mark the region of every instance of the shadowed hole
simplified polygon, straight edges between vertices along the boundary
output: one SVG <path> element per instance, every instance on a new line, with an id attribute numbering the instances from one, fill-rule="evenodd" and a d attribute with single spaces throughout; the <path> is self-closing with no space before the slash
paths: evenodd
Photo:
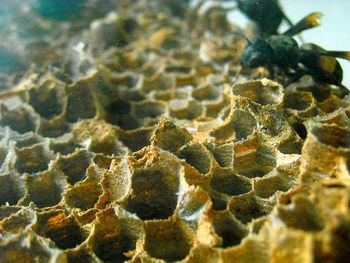
<path id="1" fill-rule="evenodd" d="M 80 244 L 84 241 L 86 237 L 83 231 L 79 226 L 77 222 L 71 217 L 66 217 L 63 211 L 56 211 L 41 215 L 38 218 L 38 223 L 35 230 L 38 234 L 51 239 L 55 244 L 58 248 L 63 249 L 73 248 Z"/>
<path id="2" fill-rule="evenodd" d="M 221 193 L 223 193 L 231 196 L 234 195 L 239 195 L 248 192 L 252 190 L 252 187 L 249 181 L 234 174 L 214 175 L 216 174 L 214 174 L 211 180 L 211 188 Z"/>
<path id="3" fill-rule="evenodd" d="M 67 156 L 61 156 L 56 162 L 53 166 L 56 169 L 63 171 L 66 176 L 68 177 L 67 181 L 72 185 L 76 184 L 75 183 L 84 179 L 86 175 L 86 170 L 90 164 L 91 162 L 91 157 L 89 153 L 85 151 L 79 151 Z"/>
<path id="4" fill-rule="evenodd" d="M 132 182 L 133 196 L 128 201 L 126 209 L 127 210 L 138 215 L 142 220 L 157 219 L 162 219 L 167 218 L 172 215 L 177 203 L 177 190 L 168 184 L 166 176 L 161 173 L 163 172 L 156 170 L 141 170 L 143 171 L 138 171 L 134 174 Z"/>
<path id="5" fill-rule="evenodd" d="M 186 162 L 196 168 L 200 173 L 205 174 L 209 172 L 210 170 L 211 164 L 211 160 L 209 155 L 207 152 L 206 148 L 200 144 L 196 144 L 194 143 L 186 146 L 181 151 L 179 157 L 186 160 Z"/>
<path id="6" fill-rule="evenodd" d="M 334 125 L 324 125 L 322 126 L 316 126 L 312 127 L 310 131 L 320 142 L 333 147 L 336 148 L 342 147 L 343 148 L 349 148 L 350 146 L 350 132 L 346 129 L 341 128 Z"/>

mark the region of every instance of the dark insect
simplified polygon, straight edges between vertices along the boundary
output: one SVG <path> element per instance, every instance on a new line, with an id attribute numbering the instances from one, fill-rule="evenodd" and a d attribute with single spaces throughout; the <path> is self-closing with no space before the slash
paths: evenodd
<path id="1" fill-rule="evenodd" d="M 276 34 L 279 27 L 284 20 L 287 23 L 292 26 L 291 20 L 286 16 L 281 7 L 278 0 L 234 0 L 237 4 L 238 9 L 246 16 L 256 24 L 261 35 L 261 36 L 265 37 Z M 231 1 L 233 0 L 222 0 L 225 2 Z"/>
<path id="2" fill-rule="evenodd" d="M 265 39 L 261 38 L 251 41 L 242 35 L 247 40 L 249 44 L 243 51 L 241 62 L 244 67 L 253 68 L 262 66 L 268 68 L 270 74 L 270 78 L 274 78 L 276 69 L 284 75 L 290 77 L 295 80 L 306 74 L 311 75 L 317 82 L 328 84 L 334 84 L 340 87 L 345 91 L 343 85 L 341 84 L 343 75 L 342 69 L 335 57 L 350 60 L 350 52 L 340 51 L 327 51 L 314 44 L 304 44 L 300 46 L 293 37 L 303 31 L 315 27 L 319 25 L 319 19 L 323 14 L 316 12 L 308 15 L 299 22 L 284 33 L 280 35 L 273 35 Z"/>

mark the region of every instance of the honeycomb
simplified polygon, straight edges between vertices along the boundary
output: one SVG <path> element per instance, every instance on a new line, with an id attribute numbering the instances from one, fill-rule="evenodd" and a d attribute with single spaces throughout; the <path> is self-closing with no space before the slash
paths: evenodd
<path id="1" fill-rule="evenodd" d="M 26 19 L 8 18 L 8 24 L 24 27 L 35 36 L 21 36 L 17 68 L 24 69 L 17 76 L 0 76 L 3 81 L 0 112 L 0 262 L 189 262 L 250 262 L 273 263 L 350 262 L 350 179 L 350 97 L 340 98 L 333 86 L 317 84 L 310 76 L 305 76 L 298 82 L 287 85 L 266 79 L 266 71 L 244 69 L 238 76 L 240 55 L 245 43 L 238 36 L 226 32 L 242 30 L 227 20 L 225 9 L 214 5 L 204 10 L 190 9 L 187 14 L 175 11 L 171 1 L 105 1 L 103 5 L 88 6 L 70 23 L 53 20 L 37 13 L 25 10 Z M 9 47 L 12 42 L 9 38 L 3 45 Z"/>

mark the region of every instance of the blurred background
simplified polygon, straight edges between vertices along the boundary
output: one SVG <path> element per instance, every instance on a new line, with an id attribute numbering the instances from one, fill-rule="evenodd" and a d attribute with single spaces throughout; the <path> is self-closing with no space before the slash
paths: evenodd
<path id="1" fill-rule="evenodd" d="M 24 54 L 26 59 L 30 61 L 33 57 L 41 59 L 49 56 L 46 48 L 52 39 L 59 40 L 61 35 L 70 35 L 75 29 L 68 31 L 64 25 L 57 22 L 39 21 L 23 17 L 27 12 L 31 6 L 35 6 L 36 0 L 0 0 L 0 80 L 9 73 L 21 70 L 20 56 L 17 54 Z M 305 32 L 302 35 L 305 42 L 313 42 L 328 50 L 350 50 L 350 28 L 347 19 L 349 15 L 350 5 L 350 0 L 280 0 L 282 6 L 287 16 L 294 22 L 296 22 L 303 17 L 311 12 L 318 11 L 324 13 L 321 26 Z M 74 23 L 82 28 L 87 27 L 90 21 L 95 17 L 100 17 L 114 8 L 118 1 L 112 0 L 107 0 L 101 1 L 104 5 L 98 4 L 100 0 L 89 0 L 89 3 L 96 3 L 96 7 L 89 10 L 96 10 L 92 13 L 85 12 L 80 16 L 85 18 L 85 24 L 81 20 Z M 55 18 L 58 21 L 70 18 L 76 19 L 75 12 L 85 5 L 85 0 L 72 0 L 71 3 L 67 0 L 61 0 L 64 4 L 62 8 L 67 17 L 60 16 Z M 247 26 L 248 21 L 238 10 L 230 12 L 230 19 L 235 23 L 243 27 Z M 343 84 L 350 88 L 350 63 L 343 60 L 339 60 L 343 66 L 344 74 Z M 16 28 L 11 24 L 5 23 L 10 16 L 15 16 Z M 48 8 L 44 6 L 39 12 Z M 38 37 L 34 42 L 33 36 Z M 70 11 L 73 15 L 68 17 Z M 43 39 L 39 43 L 37 39 Z M 50 12 L 48 15 L 53 16 Z M 31 50 L 27 49 L 31 46 Z"/>

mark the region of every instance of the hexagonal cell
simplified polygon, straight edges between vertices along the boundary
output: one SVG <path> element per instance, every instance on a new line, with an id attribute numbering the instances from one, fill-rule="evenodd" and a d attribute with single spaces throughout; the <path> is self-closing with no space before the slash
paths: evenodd
<path id="1" fill-rule="evenodd" d="M 294 177 L 289 174 L 284 173 L 275 169 L 277 170 L 273 171 L 271 175 L 261 178 L 257 178 L 254 182 L 254 190 L 256 194 L 260 197 L 264 198 L 268 198 L 270 197 L 278 191 L 282 191 L 283 192 L 287 191 L 298 184 L 298 179 Z"/>
<path id="2" fill-rule="evenodd" d="M 330 97 L 318 104 L 318 105 L 320 109 L 321 110 L 326 113 L 331 113 L 339 109 L 344 108 L 349 106 L 349 102 L 347 102 L 343 100 L 336 96 L 332 95 Z"/>
<path id="3" fill-rule="evenodd" d="M 37 133 L 45 137 L 54 138 L 56 138 L 65 134 L 69 132 L 69 128 L 71 127 L 69 125 L 62 117 L 52 119 L 48 120 L 44 119 L 40 119 L 38 126 Z"/>
<path id="4" fill-rule="evenodd" d="M 251 145 L 247 140 L 247 142 L 235 145 L 234 160 L 233 162 L 234 166 L 234 171 L 239 174 L 245 176 L 249 178 L 262 177 L 271 172 L 275 168 L 277 163 L 275 154 L 273 150 L 266 146 L 257 144 Z"/>
<path id="5" fill-rule="evenodd" d="M 50 119 L 63 113 L 66 101 L 65 100 L 65 84 L 54 79 L 51 79 L 46 81 L 40 86 L 38 88 L 34 88 L 29 90 L 29 97 L 28 102 L 40 116 L 46 119 Z M 47 107 L 48 103 L 50 104 L 50 107 Z"/>
<path id="6" fill-rule="evenodd" d="M 266 79 L 261 79 L 263 80 L 258 80 L 235 84 L 232 88 L 232 94 L 237 95 L 250 99 L 255 102 L 262 105 L 277 105 L 283 102 L 283 87 L 277 83 Z"/>
<path id="7" fill-rule="evenodd" d="M 298 140 L 287 142 L 283 144 L 279 145 L 279 147 L 277 148 L 281 153 L 286 154 L 301 154 L 302 149 L 303 145 L 303 141 L 304 140 L 300 139 Z M 297 132 L 298 134 L 300 133 L 298 132 Z"/>
<path id="8" fill-rule="evenodd" d="M 165 118 L 161 118 L 158 123 L 157 126 L 153 132 L 151 139 L 153 145 L 163 149 L 171 152 L 175 152 L 187 143 L 191 141 L 192 137 L 190 133 L 184 128 L 178 127 L 174 124 Z"/>
<path id="9" fill-rule="evenodd" d="M 224 114 L 229 110 L 230 104 L 230 98 L 227 95 L 223 96 L 222 97 L 220 100 L 206 103 L 205 106 L 204 113 L 206 117 L 213 118 L 221 118 L 225 117 Z"/>
<path id="10" fill-rule="evenodd" d="M 35 173 L 46 170 L 50 161 L 54 158 L 53 154 L 49 149 L 47 143 L 40 143 L 29 147 L 25 147 L 20 149 L 15 148 L 15 162 L 14 166 L 18 172 L 23 173 Z"/>
<path id="11" fill-rule="evenodd" d="M 173 218 L 166 220 L 161 220 L 149 221 L 145 222 L 145 232 L 144 249 L 151 257 L 164 260 L 168 262 L 172 262 L 180 260 L 185 258 L 188 254 L 192 246 L 193 240 L 193 232 L 185 224 L 178 220 Z"/>
<path id="12" fill-rule="evenodd" d="M 36 223 L 37 219 L 36 214 L 31 210 L 27 208 L 23 208 L 23 209 L 19 211 L 15 214 L 13 214 L 9 217 L 5 219 L 0 222 L 0 227 L 2 234 L 19 234 L 28 230 Z"/>
<path id="13" fill-rule="evenodd" d="M 42 212 L 38 214 L 38 223 L 34 227 L 34 231 L 40 235 L 48 238 L 52 240 L 58 248 L 62 249 L 73 248 L 80 244 L 86 239 L 86 235 L 84 231 L 78 224 L 74 217 L 70 216 L 66 216 L 63 210 L 51 210 L 46 212 Z"/>
<path id="14" fill-rule="evenodd" d="M 166 177 L 170 175 L 165 174 L 161 171 L 155 170 L 143 170 L 133 173 L 132 188 L 134 192 L 134 197 L 131 197 L 128 201 L 126 208 L 129 212 L 135 213 L 144 220 L 148 219 L 161 218 L 166 218 L 172 214 L 176 206 L 177 199 L 176 192 L 176 188 L 171 187 L 167 186 Z"/>
<path id="15" fill-rule="evenodd" d="M 247 229 L 235 218 L 234 218 L 230 212 L 226 211 L 221 212 L 213 212 L 212 217 L 210 220 L 216 234 L 221 238 L 220 247 L 224 247 L 224 248 L 233 246 L 238 245 L 241 241 L 248 233 Z"/>
<path id="16" fill-rule="evenodd" d="M 120 93 L 123 90 L 129 90 L 135 88 L 139 81 L 141 76 L 132 72 L 128 71 L 130 72 L 116 73 L 112 72 L 110 78 L 111 84 L 113 84 L 111 88 L 112 88 L 112 91 Z M 116 93 L 111 93 L 114 94 Z"/>
<path id="17" fill-rule="evenodd" d="M 285 94 L 284 99 L 284 107 L 286 108 L 293 109 L 299 111 L 305 111 L 310 108 L 310 107 L 315 106 L 315 100 L 311 93 L 309 92 L 290 92 Z"/>
<path id="18" fill-rule="evenodd" d="M 215 137 L 218 142 L 222 143 L 232 141 L 240 141 L 246 139 L 250 135 L 254 133 L 258 126 L 258 123 L 254 116 L 249 113 L 250 112 L 239 110 L 233 110 L 225 122 L 225 124 L 211 132 L 211 136 Z"/>
<path id="19" fill-rule="evenodd" d="M 25 197 L 21 200 L 21 204 L 27 205 L 32 201 L 37 207 L 42 208 L 54 206 L 60 203 L 63 193 L 66 188 L 66 178 L 62 172 L 56 171 L 47 171 L 34 175 L 26 175 L 24 181 L 25 179 L 26 192 Z"/>
<path id="20" fill-rule="evenodd" d="M 54 152 L 56 155 L 56 153 L 60 153 L 62 155 L 68 155 L 76 151 L 77 148 L 80 148 L 80 145 L 75 142 L 74 143 L 73 137 L 70 133 L 66 135 L 56 139 L 50 140 L 49 145 L 50 150 Z"/>
<path id="21" fill-rule="evenodd" d="M 35 144 L 41 143 L 44 142 L 44 139 L 40 136 L 32 132 L 30 132 L 23 134 L 17 134 L 17 132 L 11 132 L 9 135 L 8 139 L 16 142 L 16 148 L 21 148 L 33 146 Z"/>
<path id="22" fill-rule="evenodd" d="M 62 172 L 67 176 L 67 181 L 72 185 L 82 180 L 86 177 L 86 170 L 89 166 L 91 164 L 92 158 L 92 154 L 84 150 L 79 150 L 69 155 L 63 156 L 59 156 L 57 160 L 55 160 L 55 162 L 51 164 L 50 169 L 63 171 Z"/>
<path id="23" fill-rule="evenodd" d="M 107 104 L 105 101 L 104 110 L 106 113 L 108 119 L 117 118 L 117 116 L 128 115 L 129 115 L 132 109 L 132 106 L 130 102 L 124 99 L 117 98 L 115 99 L 110 99 Z"/>
<path id="24" fill-rule="evenodd" d="M 208 84 L 206 85 L 201 86 L 203 87 L 199 87 L 192 92 L 192 96 L 197 100 L 202 101 L 210 101 L 219 99 L 220 96 L 224 89 L 224 86 L 217 86 Z"/>
<path id="25" fill-rule="evenodd" d="M 156 118 L 159 116 L 164 114 L 166 109 L 165 106 L 166 106 L 163 102 L 157 101 L 146 100 L 144 101 L 138 102 L 133 104 L 132 114 L 137 118 Z"/>
<path id="26" fill-rule="evenodd" d="M 107 155 L 125 155 L 128 150 L 118 139 L 118 135 L 121 133 L 119 128 L 108 123 L 103 120 L 91 119 L 87 119 L 76 123 L 73 127 L 74 142 L 79 144 L 90 151 L 97 153 L 101 153 Z"/>
<path id="27" fill-rule="evenodd" d="M 252 186 L 250 180 L 242 176 L 238 175 L 236 175 L 233 171 L 229 170 L 216 170 L 211 177 L 210 185 L 212 189 L 220 193 L 222 193 L 228 195 L 228 196 L 239 195 L 249 192 L 252 190 Z"/>
<path id="28" fill-rule="evenodd" d="M 180 166 L 180 160 L 171 154 L 154 147 L 147 147 L 131 156 L 129 160 L 132 169 L 131 180 L 131 192 L 126 201 L 125 208 L 132 213 L 136 213 L 142 220 L 151 219 L 160 219 L 167 218 L 172 214 L 176 207 L 178 198 L 177 194 L 179 185 Z"/>
<path id="29" fill-rule="evenodd" d="M 96 154 L 93 159 L 94 164 L 95 164 L 99 167 L 105 169 L 109 169 L 113 160 L 116 158 L 114 157 L 107 156 L 103 154 Z"/>
<path id="30" fill-rule="evenodd" d="M 182 119 L 193 120 L 197 118 L 202 115 L 203 111 L 203 105 L 200 103 L 194 100 L 186 100 L 174 99 L 169 102 L 169 111 L 170 116 L 178 119 Z"/>
<path id="31" fill-rule="evenodd" d="M 64 260 L 64 256 L 62 255 L 62 251 L 58 249 L 53 247 L 47 240 L 37 235 L 32 231 L 27 231 L 22 233 L 4 241 L 0 241 L 0 262 L 8 263 L 11 262 L 27 262 L 31 263 L 38 262 L 59 262 L 60 260 Z"/>
<path id="32" fill-rule="evenodd" d="M 80 81 L 75 83 L 67 88 L 67 98 L 68 100 L 65 114 L 67 122 L 75 122 L 80 119 L 84 119 L 93 118 L 96 114 L 95 102 L 89 86 L 84 79 Z"/>
<path id="33" fill-rule="evenodd" d="M 0 205 L 5 205 L 7 204 L 12 205 L 16 205 L 19 200 L 24 196 L 24 188 L 22 179 L 18 176 L 14 174 L 0 174 Z"/>
<path id="34" fill-rule="evenodd" d="M 274 206 L 275 206 L 276 200 L 270 199 L 263 199 L 257 196 L 256 196 L 254 192 L 249 192 L 243 195 L 235 196 L 231 197 L 228 205 L 231 212 L 238 220 L 245 224 L 251 222 L 251 220 L 264 216 L 270 213 Z"/>
<path id="35" fill-rule="evenodd" d="M 150 140 L 154 129 L 153 127 L 147 127 L 145 128 L 138 128 L 138 129 L 121 132 L 118 138 L 122 143 L 132 151 L 138 151 L 147 146 L 151 144 Z"/>
<path id="36" fill-rule="evenodd" d="M 314 203 L 305 196 L 296 196 L 292 199 L 292 203 L 288 205 L 278 207 L 277 212 L 279 219 L 283 221 L 288 227 L 302 230 L 307 231 L 321 231 L 324 227 L 324 221 L 320 213 Z"/>
<path id="37" fill-rule="evenodd" d="M 23 105 L 14 109 L 8 109 L 4 104 L 0 104 L 0 124 L 3 126 L 9 126 L 11 129 L 16 131 L 20 133 L 33 132 L 35 132 L 37 127 L 38 119 L 33 110 L 28 106 Z"/>
<path id="38" fill-rule="evenodd" d="M 97 220 L 93 227 L 92 233 L 88 241 L 94 252 L 103 262 L 124 262 L 129 258 L 125 255 L 136 248 L 136 241 L 144 235 L 143 225 L 142 221 L 135 216 L 117 206 L 114 208 L 109 208 L 98 214 Z"/>
<path id="39" fill-rule="evenodd" d="M 219 145 L 212 143 L 208 143 L 205 145 L 207 148 L 212 154 L 219 166 L 224 167 L 233 167 L 233 163 L 234 147 L 233 143 L 228 143 Z"/>
<path id="40" fill-rule="evenodd" d="M 202 145 L 198 143 L 189 143 L 183 148 L 181 150 L 179 154 L 179 158 L 185 159 L 187 163 L 197 169 L 200 173 L 205 174 L 209 172 L 211 168 L 211 158 L 209 151 Z"/>
<path id="41" fill-rule="evenodd" d="M 309 130 L 317 139 L 319 142 L 331 147 L 336 148 L 350 148 L 350 131 L 347 129 L 342 128 L 336 125 L 315 125 Z"/>
<path id="42" fill-rule="evenodd" d="M 121 50 L 119 49 L 113 50 L 113 53 L 108 55 L 107 59 L 111 57 L 113 58 L 112 65 L 109 65 L 109 69 L 110 67 L 112 71 L 124 72 L 128 70 L 133 70 L 138 69 L 142 67 L 146 61 L 146 57 L 143 53 L 131 48 L 129 49 L 125 49 Z"/>
<path id="43" fill-rule="evenodd" d="M 159 91 L 166 90 L 170 89 L 175 86 L 175 79 L 174 77 L 167 74 L 156 74 L 154 77 L 150 78 L 151 77 L 146 77 L 144 78 L 142 83 L 141 90 L 145 92 L 146 93 L 153 91 L 157 91 L 156 95 Z"/>
<path id="44" fill-rule="evenodd" d="M 86 210 L 94 207 L 98 200 L 100 195 L 102 194 L 102 187 L 99 181 L 98 176 L 94 175 L 95 171 L 93 166 L 90 166 L 87 170 L 88 177 L 84 181 L 76 183 L 75 185 L 68 189 L 64 195 L 65 200 L 67 205 L 74 208 L 78 208 L 82 210 Z"/>

